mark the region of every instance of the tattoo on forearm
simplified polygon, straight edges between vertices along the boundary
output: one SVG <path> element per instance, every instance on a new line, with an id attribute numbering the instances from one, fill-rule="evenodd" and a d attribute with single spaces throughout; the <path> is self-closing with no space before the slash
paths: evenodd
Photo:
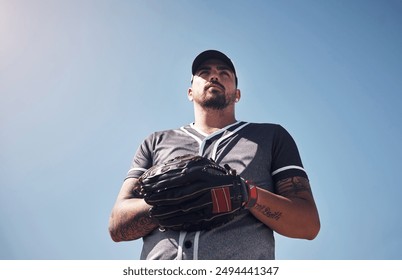
<path id="1" fill-rule="evenodd" d="M 286 197 L 298 196 L 301 192 L 307 192 L 311 195 L 311 190 L 309 182 L 307 178 L 301 177 L 292 177 L 279 181 L 276 186 L 278 194 L 279 194 Z"/>
<path id="2" fill-rule="evenodd" d="M 278 211 L 272 212 L 272 210 L 268 207 L 265 206 L 261 204 L 256 203 L 255 208 L 257 210 L 265 216 L 269 218 L 273 219 L 277 221 L 281 218 L 282 214 L 283 213 Z"/>
<path id="3" fill-rule="evenodd" d="M 126 223 L 126 226 L 121 226 L 118 233 L 123 240 L 130 240 L 134 238 L 138 238 L 138 236 L 144 236 L 156 228 L 156 226 L 154 222 L 149 216 L 147 212 L 139 214 L 137 217 L 135 217 L 130 223 Z M 121 220 L 125 220 L 128 218 L 123 216 Z"/>
<path id="4" fill-rule="evenodd" d="M 146 234 L 155 229 L 156 225 L 153 219 L 149 217 L 148 213 L 143 213 L 143 214 L 139 216 L 136 220 L 137 227 L 138 231 L 142 233 L 142 234 Z"/>

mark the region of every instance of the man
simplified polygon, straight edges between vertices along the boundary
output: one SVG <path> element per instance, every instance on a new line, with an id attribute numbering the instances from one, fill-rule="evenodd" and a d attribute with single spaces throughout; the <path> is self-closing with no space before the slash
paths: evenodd
<path id="1" fill-rule="evenodd" d="M 307 176 L 302 164 L 296 144 L 284 128 L 275 124 L 260 124 L 237 121 L 235 117 L 235 104 L 241 99 L 241 93 L 237 86 L 237 77 L 235 68 L 231 60 L 224 54 L 215 50 L 208 50 L 198 55 L 191 66 L 193 76 L 191 86 L 188 90 L 188 99 L 193 102 L 195 122 L 179 129 L 156 132 L 145 139 L 137 151 L 130 169 L 119 194 L 111 215 L 109 228 L 112 239 L 117 242 L 137 239 L 142 237 L 144 242 L 140 259 L 275 259 L 274 231 L 291 238 L 314 239 L 320 230 L 320 221 Z M 257 200 L 252 208 L 244 210 L 231 221 L 221 226 L 208 230 L 189 232 L 169 230 L 165 231 L 159 230 L 157 222 L 148 216 L 150 207 L 142 198 L 137 198 L 133 192 L 142 173 L 154 165 L 184 154 L 198 154 L 214 160 L 221 165 L 228 164 L 242 177 L 253 182 L 257 187 Z"/>

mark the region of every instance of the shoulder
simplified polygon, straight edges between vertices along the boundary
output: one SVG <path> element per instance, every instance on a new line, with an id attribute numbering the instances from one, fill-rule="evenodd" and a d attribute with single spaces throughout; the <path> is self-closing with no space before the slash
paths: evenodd
<path id="1" fill-rule="evenodd" d="M 144 141 L 154 141 L 160 139 L 162 139 L 168 137 L 173 137 L 173 136 L 182 134 L 183 132 L 180 127 L 175 129 L 171 129 L 161 130 L 155 131 L 149 134 L 148 135 L 145 139 Z"/>
<path id="2" fill-rule="evenodd" d="M 258 133 L 263 134 L 267 133 L 271 135 L 275 138 L 280 138 L 278 139 L 285 138 L 292 138 L 292 137 L 286 128 L 280 124 L 274 123 L 249 123 L 249 125 L 248 126 L 250 130 L 260 132 Z"/>
<path id="3" fill-rule="evenodd" d="M 284 134 L 288 134 L 287 130 L 284 127 L 279 124 L 275 123 L 257 123 L 249 122 L 245 128 L 244 132 L 248 134 L 249 135 L 254 135 L 265 138 L 267 137 L 271 138 L 275 138 Z"/>
<path id="4" fill-rule="evenodd" d="M 274 131 L 282 129 L 284 129 L 280 124 L 274 123 L 262 123 L 248 122 L 247 128 L 252 129 L 266 131 Z"/>

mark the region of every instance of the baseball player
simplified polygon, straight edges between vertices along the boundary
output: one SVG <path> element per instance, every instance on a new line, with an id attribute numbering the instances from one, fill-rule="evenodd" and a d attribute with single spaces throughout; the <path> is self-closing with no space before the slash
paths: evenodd
<path id="1" fill-rule="evenodd" d="M 237 86 L 238 80 L 233 62 L 224 53 L 214 50 L 208 50 L 199 54 L 193 61 L 191 86 L 186 94 L 194 107 L 194 122 L 176 129 L 156 132 L 148 136 L 138 148 L 111 213 L 109 228 L 112 239 L 117 242 L 144 238 L 141 259 L 275 259 L 274 231 L 287 237 L 313 240 L 318 233 L 320 228 L 319 217 L 307 176 L 296 145 L 290 134 L 280 125 L 268 123 L 251 123 L 235 119 L 235 105 L 241 98 L 241 93 Z"/>

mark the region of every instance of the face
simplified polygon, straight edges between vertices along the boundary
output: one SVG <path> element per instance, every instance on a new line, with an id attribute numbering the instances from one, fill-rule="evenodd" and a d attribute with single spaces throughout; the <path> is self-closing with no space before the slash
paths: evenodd
<path id="1" fill-rule="evenodd" d="M 227 107 L 234 104 L 240 97 L 240 91 L 237 89 L 234 74 L 228 66 L 219 60 L 208 60 L 202 64 L 194 75 L 192 85 L 188 92 L 188 96 L 190 100 L 196 102 L 205 108 L 219 110 L 225 109 Z"/>

